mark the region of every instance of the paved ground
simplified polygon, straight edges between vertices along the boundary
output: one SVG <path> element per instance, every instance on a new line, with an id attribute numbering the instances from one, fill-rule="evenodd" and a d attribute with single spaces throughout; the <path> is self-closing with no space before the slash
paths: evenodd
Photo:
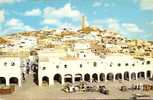
<path id="1" fill-rule="evenodd" d="M 125 81 L 121 83 L 118 81 L 110 82 L 110 81 L 98 83 L 96 84 L 106 85 L 106 87 L 110 90 L 109 95 L 105 95 L 97 92 L 91 92 L 85 93 L 81 92 L 75 93 L 63 93 L 65 92 L 61 91 L 62 85 L 56 85 L 49 87 L 45 86 L 41 87 L 39 87 L 35 84 L 32 81 L 32 76 L 28 76 L 26 81 L 24 83 L 22 87 L 22 88 L 17 87 L 15 92 L 9 95 L 0 95 L 0 100 L 44 100 L 67 99 L 113 99 L 130 99 L 128 98 L 132 96 L 132 94 L 137 93 L 143 93 L 148 94 L 152 96 L 151 98 L 153 99 L 153 91 L 146 92 L 138 90 L 136 91 L 131 91 L 121 92 L 119 89 L 121 85 L 125 85 L 131 87 L 132 83 L 136 84 L 137 83 L 146 83 L 153 84 L 153 81 L 145 80 L 129 81 Z"/>

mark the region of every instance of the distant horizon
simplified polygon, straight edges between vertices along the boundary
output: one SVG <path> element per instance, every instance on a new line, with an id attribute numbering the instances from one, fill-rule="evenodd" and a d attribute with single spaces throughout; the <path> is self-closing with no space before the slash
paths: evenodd
<path id="1" fill-rule="evenodd" d="M 87 21 L 90 26 L 95 26 L 101 29 L 111 30 L 111 31 L 119 33 L 123 36 L 129 39 L 136 40 L 134 39 L 139 40 L 139 39 L 144 40 L 153 41 L 153 0 L 83 0 L 85 1 L 79 0 L 31 0 L 30 2 L 27 0 L 0 0 L 0 36 L 8 35 L 9 34 L 13 34 L 17 32 L 31 31 L 35 30 L 37 31 L 45 29 L 55 29 L 63 27 L 68 28 L 80 28 L 80 20 L 81 16 L 85 16 L 87 17 Z"/>

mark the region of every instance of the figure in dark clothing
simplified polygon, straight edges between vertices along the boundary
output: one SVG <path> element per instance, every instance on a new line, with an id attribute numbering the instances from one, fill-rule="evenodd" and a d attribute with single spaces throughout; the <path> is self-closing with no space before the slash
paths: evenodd
<path id="1" fill-rule="evenodd" d="M 27 67 L 27 74 L 29 74 L 30 69 L 31 68 Z"/>
<path id="2" fill-rule="evenodd" d="M 22 73 L 22 79 L 25 80 L 25 75 L 26 74 Z"/>

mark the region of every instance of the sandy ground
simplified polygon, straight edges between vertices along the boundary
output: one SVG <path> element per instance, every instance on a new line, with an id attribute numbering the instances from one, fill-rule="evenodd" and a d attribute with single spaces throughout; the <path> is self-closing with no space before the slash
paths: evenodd
<path id="1" fill-rule="evenodd" d="M 30 76 L 28 76 L 28 79 L 24 82 L 22 87 L 16 87 L 16 91 L 13 93 L 9 95 L 0 95 L 0 100 L 49 100 L 66 99 L 101 99 L 130 99 L 128 98 L 132 96 L 132 94 L 137 93 L 142 93 L 151 95 L 152 100 L 153 100 L 153 91 L 146 92 L 141 90 L 134 90 L 136 91 L 129 90 L 125 92 L 122 92 L 119 90 L 121 85 L 125 85 L 129 87 L 134 83 L 134 84 L 142 82 L 141 83 L 153 84 L 153 81 L 145 80 L 127 81 L 123 81 L 121 84 L 119 81 L 115 81 L 113 82 L 109 81 L 97 83 L 95 84 L 106 85 L 106 89 L 107 87 L 109 90 L 109 95 L 105 95 L 97 92 L 82 92 L 70 93 L 66 93 L 62 91 L 61 90 L 63 86 L 61 85 L 55 85 L 50 87 L 46 86 L 40 87 L 33 83 L 32 81 L 32 77 Z"/>

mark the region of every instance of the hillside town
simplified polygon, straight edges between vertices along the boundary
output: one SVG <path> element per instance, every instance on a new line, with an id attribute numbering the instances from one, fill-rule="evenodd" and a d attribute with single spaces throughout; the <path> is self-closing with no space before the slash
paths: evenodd
<path id="1" fill-rule="evenodd" d="M 49 88 L 54 86 L 58 84 L 65 85 L 66 83 L 75 84 L 79 82 L 86 82 L 93 83 L 108 82 L 123 81 L 127 82 L 141 80 L 152 83 L 153 75 L 153 41 L 135 40 L 131 40 L 123 36 L 119 33 L 109 30 L 91 26 L 86 26 L 86 19 L 83 15 L 80 29 L 67 28 L 57 29 L 53 29 L 34 31 L 13 33 L 5 36 L 0 37 L 0 68 L 1 66 L 0 75 L 0 81 L 1 87 L 5 86 L 9 86 L 16 83 L 15 88 L 18 89 L 23 88 L 24 85 L 29 78 L 28 74 L 32 76 L 33 83 L 38 87 L 42 87 L 45 86 Z"/>

